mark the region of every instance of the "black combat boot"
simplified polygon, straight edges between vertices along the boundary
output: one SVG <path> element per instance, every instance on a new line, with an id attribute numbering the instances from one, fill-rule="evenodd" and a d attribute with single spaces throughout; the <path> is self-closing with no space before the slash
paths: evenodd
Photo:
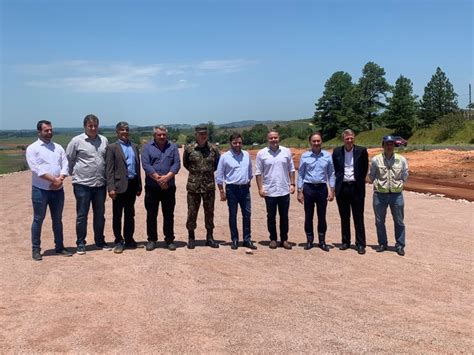
<path id="1" fill-rule="evenodd" d="M 188 241 L 187 248 L 190 249 L 194 249 L 195 247 L 195 236 L 194 231 L 188 231 Z"/>
<path id="2" fill-rule="evenodd" d="M 206 235 L 207 242 L 206 240 L 206 245 L 211 247 L 212 248 L 219 248 L 219 244 L 214 240 L 212 231 L 207 231 L 207 237 Z"/>

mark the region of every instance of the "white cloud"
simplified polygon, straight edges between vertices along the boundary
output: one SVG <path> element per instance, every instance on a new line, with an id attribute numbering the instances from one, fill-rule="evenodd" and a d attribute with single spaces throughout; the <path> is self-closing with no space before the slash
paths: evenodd
<path id="1" fill-rule="evenodd" d="M 201 74 L 206 73 L 217 72 L 230 73 L 238 71 L 255 62 L 241 59 L 234 60 L 214 60 L 204 61 L 197 64 L 166 64 L 136 65 L 125 63 L 109 63 L 81 60 L 74 60 L 44 64 L 35 64 L 18 66 L 18 70 L 26 77 L 25 84 L 29 86 L 59 89 L 66 89 L 79 92 L 100 92 L 104 93 L 125 92 L 180 90 L 197 86 L 197 84 L 189 80 L 175 77 L 190 76 L 197 73 Z"/>
<path id="2" fill-rule="evenodd" d="M 235 72 L 240 70 L 244 67 L 255 63 L 255 61 L 251 61 L 242 59 L 237 59 L 233 60 L 212 60 L 204 61 L 200 62 L 197 66 L 198 69 L 210 71 Z"/>

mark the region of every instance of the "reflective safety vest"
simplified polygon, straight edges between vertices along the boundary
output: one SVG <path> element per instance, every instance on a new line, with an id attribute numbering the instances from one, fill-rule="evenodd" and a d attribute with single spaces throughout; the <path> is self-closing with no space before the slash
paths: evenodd
<path id="1" fill-rule="evenodd" d="M 403 162 L 405 158 L 398 154 L 396 152 L 390 161 L 386 160 L 382 152 L 373 158 L 375 160 L 377 169 L 375 178 L 373 182 L 374 188 L 376 192 L 383 193 L 390 193 L 388 192 L 397 193 L 402 192 L 404 183 L 403 178 L 403 170 L 404 166 Z M 389 164 L 393 161 L 393 162 L 390 166 Z"/>

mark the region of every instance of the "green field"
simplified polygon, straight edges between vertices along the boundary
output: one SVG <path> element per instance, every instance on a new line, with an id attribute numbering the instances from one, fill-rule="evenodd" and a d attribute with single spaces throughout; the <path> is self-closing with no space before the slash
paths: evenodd
<path id="1" fill-rule="evenodd" d="M 445 122 L 428 128 L 419 129 L 407 140 L 409 141 L 407 149 L 431 149 L 451 147 L 455 146 L 465 149 L 474 149 L 474 121 L 468 120 L 461 126 L 455 126 L 453 127 Z M 12 136 L 0 138 L 0 174 L 8 173 L 27 169 L 24 150 L 27 145 L 38 139 L 34 136 L 27 136 L 13 137 Z M 362 132 L 356 136 L 356 143 L 368 147 L 379 147 L 383 136 L 393 133 L 389 128 L 379 128 L 371 131 Z M 309 147 L 306 139 L 300 139 L 296 137 L 289 137 L 281 141 L 281 144 L 288 147 L 301 148 Z M 62 133 L 54 134 L 53 140 L 65 148 L 70 140 L 76 134 Z M 284 125 L 290 125 L 300 129 L 304 129 L 311 125 L 312 120 L 300 120 L 287 122 Z M 341 145 L 342 141 L 340 137 L 336 137 L 323 143 L 325 147 L 329 148 Z M 183 144 L 186 138 L 186 134 L 181 133 L 178 139 L 178 143 Z M 113 131 L 102 132 L 111 140 L 114 135 Z M 256 146 L 249 146 L 245 149 L 259 149 L 266 145 L 264 144 Z M 221 149 L 226 150 L 229 144 L 221 144 Z M 144 137 L 140 136 L 139 140 L 143 141 Z"/>

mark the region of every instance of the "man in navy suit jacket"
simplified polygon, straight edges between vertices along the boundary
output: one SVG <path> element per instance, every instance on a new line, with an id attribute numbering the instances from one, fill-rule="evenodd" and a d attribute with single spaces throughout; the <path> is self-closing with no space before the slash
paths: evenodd
<path id="1" fill-rule="evenodd" d="M 122 253 L 124 247 L 132 249 L 136 248 L 137 244 L 133 237 L 135 226 L 135 207 L 136 196 L 140 196 L 142 189 L 140 161 L 137 145 L 129 141 L 129 126 L 127 122 L 119 122 L 116 126 L 116 130 L 118 138 L 116 142 L 108 145 L 106 152 L 106 170 L 107 188 L 109 196 L 113 201 L 113 230 L 115 237 L 114 253 Z M 123 236 L 122 233 L 122 213 L 124 215 Z"/>
<path id="2" fill-rule="evenodd" d="M 342 135 L 344 142 L 344 146 L 335 148 L 332 155 L 333 162 L 336 180 L 335 191 L 341 222 L 342 245 L 340 247 L 341 250 L 349 249 L 351 241 L 350 216 L 352 211 L 356 235 L 356 248 L 359 254 L 365 254 L 366 241 L 364 221 L 365 180 L 368 170 L 368 153 L 366 148 L 354 145 L 355 139 L 355 135 L 352 130 L 346 129 Z"/>

